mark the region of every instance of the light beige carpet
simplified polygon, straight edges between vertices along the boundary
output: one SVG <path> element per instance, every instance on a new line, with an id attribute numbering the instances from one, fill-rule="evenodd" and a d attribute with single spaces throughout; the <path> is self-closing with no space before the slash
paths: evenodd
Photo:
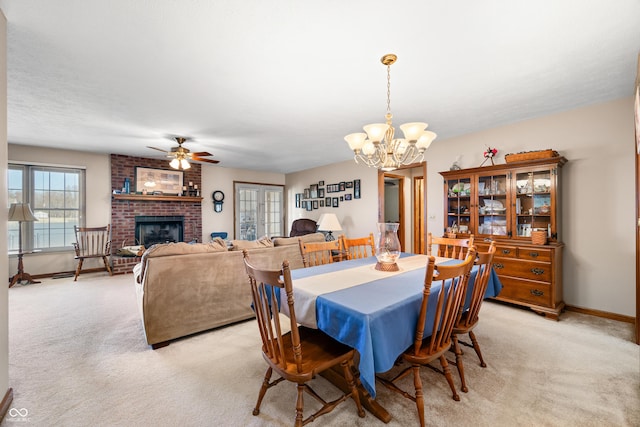
<path id="1" fill-rule="evenodd" d="M 82 275 L 75 284 L 71 279 L 47 279 L 41 284 L 14 287 L 9 290 L 9 374 L 15 397 L 12 407 L 28 413 L 22 420 L 8 415 L 1 425 L 66 426 L 289 426 L 293 424 L 296 387 L 284 383 L 268 391 L 259 417 L 251 415 L 266 366 L 261 357 L 256 325 L 251 321 L 186 338 L 154 352 L 145 344 L 131 275 L 109 277 L 101 273 Z M 570 312 L 563 314 L 560 322 L 548 321 L 529 311 L 493 303 L 485 303 L 477 332 L 488 367 L 480 368 L 472 350 L 466 350 L 465 360 L 469 393 L 461 393 L 461 402 L 453 402 L 444 377 L 430 370 L 424 369 L 427 425 L 436 426 L 640 426 L 640 347 L 632 343 L 633 325 Z M 388 425 L 418 425 L 414 403 L 378 385 L 378 399 L 395 417 Z M 357 417 L 353 403 L 349 401 L 311 425 L 354 426 L 385 425 L 369 413 L 363 420 Z M 322 394 L 335 395 L 335 390 L 320 377 L 314 386 Z M 309 407 L 317 404 L 310 398 L 305 399 Z"/>

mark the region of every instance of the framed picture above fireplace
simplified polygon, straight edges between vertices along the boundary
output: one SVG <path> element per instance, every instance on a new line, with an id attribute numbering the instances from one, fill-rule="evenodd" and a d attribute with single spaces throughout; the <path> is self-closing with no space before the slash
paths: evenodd
<path id="1" fill-rule="evenodd" d="M 135 184 L 136 192 L 141 193 L 145 190 L 149 194 L 156 192 L 167 195 L 177 195 L 182 194 L 184 176 L 182 171 L 166 170 L 141 167 L 135 167 Z"/>

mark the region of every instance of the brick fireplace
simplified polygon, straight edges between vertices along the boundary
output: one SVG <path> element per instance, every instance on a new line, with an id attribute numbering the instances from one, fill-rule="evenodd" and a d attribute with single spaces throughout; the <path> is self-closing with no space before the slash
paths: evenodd
<path id="1" fill-rule="evenodd" d="M 127 200 L 112 198 L 111 205 L 112 249 L 113 254 L 122 246 L 137 245 L 136 238 L 136 216 L 161 217 L 183 217 L 183 223 L 182 240 L 187 242 L 196 240 L 200 242 L 202 234 L 202 210 L 200 201 L 184 200 L 177 198 L 170 200 L 159 200 L 151 196 L 141 196 L 133 200 Z M 151 159 L 119 155 L 111 155 L 111 189 L 122 189 L 125 178 L 129 178 L 131 185 L 131 193 L 135 192 L 135 167 L 141 167 L 170 170 L 167 160 Z M 201 189 L 201 165 L 192 162 L 190 169 L 184 171 L 184 182 L 186 186 L 190 181 Z M 115 273 L 130 272 L 132 267 L 140 259 L 123 259 L 119 257 L 113 257 L 113 267 Z"/>

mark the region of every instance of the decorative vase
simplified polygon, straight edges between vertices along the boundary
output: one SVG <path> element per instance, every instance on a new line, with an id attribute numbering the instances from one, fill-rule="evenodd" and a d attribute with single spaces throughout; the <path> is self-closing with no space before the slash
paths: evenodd
<path id="1" fill-rule="evenodd" d="M 378 223 L 377 225 L 378 229 L 375 240 L 376 248 L 376 256 L 378 261 L 375 267 L 376 270 L 387 271 L 400 271 L 396 261 L 400 257 L 401 249 L 400 242 L 397 233 L 399 227 L 399 223 Z"/>

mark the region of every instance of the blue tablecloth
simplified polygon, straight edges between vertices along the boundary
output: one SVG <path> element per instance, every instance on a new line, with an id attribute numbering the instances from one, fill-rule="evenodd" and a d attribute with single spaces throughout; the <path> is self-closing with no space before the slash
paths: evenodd
<path id="1" fill-rule="evenodd" d="M 319 295 L 316 300 L 316 315 L 318 328 L 335 339 L 358 350 L 360 357 L 359 369 L 363 385 L 371 395 L 375 397 L 375 374 L 391 369 L 398 356 L 413 343 L 422 295 L 425 269 L 418 269 L 333 292 Z M 295 289 L 295 279 L 334 271 L 338 271 L 369 264 L 375 264 L 377 258 L 371 257 L 291 271 Z M 502 285 L 493 269 L 487 289 L 486 297 L 494 297 L 500 292 Z M 434 284 L 431 291 L 428 312 L 432 310 L 441 287 Z M 476 275 L 477 267 L 473 268 L 469 284 L 468 300 Z M 402 253 L 403 257 L 412 255 Z M 431 332 L 425 331 L 426 337 Z"/>

